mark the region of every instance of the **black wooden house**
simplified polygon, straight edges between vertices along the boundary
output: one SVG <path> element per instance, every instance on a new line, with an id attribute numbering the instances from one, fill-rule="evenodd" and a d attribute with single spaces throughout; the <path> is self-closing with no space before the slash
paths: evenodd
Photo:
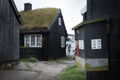
<path id="1" fill-rule="evenodd" d="M 75 39 L 77 44 L 76 48 L 77 60 L 82 66 L 86 72 L 86 80 L 114 80 L 115 78 L 119 80 L 120 78 L 120 73 L 119 75 L 120 67 L 119 69 L 120 57 L 120 14 L 119 6 L 120 8 L 120 1 L 118 0 L 115 1 L 111 0 L 87 0 L 87 5 L 86 10 L 82 10 L 83 20 L 83 22 L 74 27 L 73 30 L 75 30 Z"/>
<path id="2" fill-rule="evenodd" d="M 65 57 L 66 53 L 66 41 L 67 33 L 64 22 L 62 14 L 60 9 L 52 8 L 45 8 L 33 10 L 32 11 L 29 7 L 29 10 L 22 11 L 21 14 L 25 25 L 21 26 L 20 33 L 20 43 L 21 49 L 20 47 L 21 58 L 25 57 L 29 57 L 29 55 L 32 56 L 30 55 L 37 57 L 39 59 L 46 60 L 51 59 L 55 59 L 63 57 Z M 29 6 L 31 5 L 30 3 L 26 3 L 25 6 Z"/>
<path id="3" fill-rule="evenodd" d="M 17 9 L 13 0 L 0 0 L 0 66 L 6 63 L 11 62 L 18 62 L 19 60 L 19 26 L 22 22 L 22 21 L 19 14 L 18 13 Z"/>

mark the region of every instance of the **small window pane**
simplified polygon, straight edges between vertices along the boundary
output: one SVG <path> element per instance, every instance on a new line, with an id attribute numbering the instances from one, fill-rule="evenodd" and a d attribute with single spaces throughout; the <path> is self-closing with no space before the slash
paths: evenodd
<path id="1" fill-rule="evenodd" d="M 61 36 L 61 46 L 62 48 L 65 47 L 65 37 L 63 36 Z"/>
<path id="2" fill-rule="evenodd" d="M 102 49 L 102 40 L 100 39 L 92 39 L 91 42 L 91 48 L 94 49 Z"/>
<path id="3" fill-rule="evenodd" d="M 58 23 L 60 27 L 61 25 L 61 18 L 58 18 Z"/>
<path id="4" fill-rule="evenodd" d="M 38 34 L 37 37 L 37 46 L 42 47 L 42 35 Z"/>
<path id="5" fill-rule="evenodd" d="M 83 40 L 79 40 L 79 49 L 84 50 L 84 41 Z"/>
<path id="6" fill-rule="evenodd" d="M 24 42 L 24 45 L 29 47 L 30 46 L 29 43 L 29 35 L 25 35 L 24 40 L 25 44 Z"/>
<path id="7" fill-rule="evenodd" d="M 31 46 L 35 46 L 35 35 L 31 35 Z"/>

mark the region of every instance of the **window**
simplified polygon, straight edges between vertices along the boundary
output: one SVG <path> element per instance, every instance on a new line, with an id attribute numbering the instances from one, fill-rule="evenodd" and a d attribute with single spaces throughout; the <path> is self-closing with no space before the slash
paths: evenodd
<path id="1" fill-rule="evenodd" d="M 62 23 L 61 22 L 61 18 L 58 18 L 58 23 L 60 27 Z"/>
<path id="2" fill-rule="evenodd" d="M 77 28 L 76 33 L 79 34 L 79 29 L 78 30 Z"/>
<path id="3" fill-rule="evenodd" d="M 84 50 L 84 41 L 83 40 L 79 40 L 79 49 Z"/>
<path id="4" fill-rule="evenodd" d="M 31 47 L 42 47 L 42 35 L 38 34 L 33 34 L 29 35 L 25 35 L 24 38 L 24 46 Z"/>
<path id="5" fill-rule="evenodd" d="M 31 35 L 31 46 L 35 46 L 35 35 Z"/>
<path id="6" fill-rule="evenodd" d="M 65 37 L 63 36 L 61 36 L 61 46 L 62 48 L 65 47 Z"/>
<path id="7" fill-rule="evenodd" d="M 37 39 L 36 44 L 36 45 L 42 47 L 42 35 L 38 34 L 36 38 L 37 38 L 36 41 Z"/>
<path id="8" fill-rule="evenodd" d="M 29 35 L 25 35 L 24 38 L 24 42 L 25 46 L 29 46 L 27 47 L 31 46 L 29 44 Z"/>
<path id="9" fill-rule="evenodd" d="M 102 49 L 102 40 L 100 39 L 92 39 L 91 42 L 91 48 L 94 49 Z"/>

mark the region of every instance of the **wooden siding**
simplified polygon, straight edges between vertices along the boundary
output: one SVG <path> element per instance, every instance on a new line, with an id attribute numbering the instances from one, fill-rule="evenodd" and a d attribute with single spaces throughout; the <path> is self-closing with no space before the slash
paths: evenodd
<path id="1" fill-rule="evenodd" d="M 107 21 L 102 21 L 104 22 L 99 22 L 91 24 L 89 24 L 84 26 L 84 33 L 85 37 L 84 35 L 85 46 L 84 44 L 85 48 L 85 55 L 86 53 L 85 57 L 90 59 L 91 58 L 92 59 L 97 58 L 98 59 L 103 58 L 107 58 L 108 56 L 108 42 L 107 27 Z M 102 41 L 102 48 L 97 50 L 92 50 L 91 47 L 91 40 L 93 39 L 101 39 Z"/>
<path id="2" fill-rule="evenodd" d="M 61 11 L 60 10 L 56 17 L 53 23 L 50 28 L 49 32 L 49 36 L 48 41 L 49 39 L 48 43 L 49 43 L 48 49 L 49 47 L 49 51 L 48 55 L 49 53 L 48 57 L 51 58 L 55 59 L 63 57 L 67 56 L 66 55 L 66 46 L 63 48 L 61 48 L 61 36 L 64 36 L 66 40 L 67 34 L 67 33 L 64 22 Z M 61 23 L 62 23 L 59 27 L 58 23 L 58 19 L 61 18 Z"/>
<path id="3" fill-rule="evenodd" d="M 22 59 L 26 58 L 35 57 L 39 60 L 43 60 L 43 49 L 41 48 L 20 48 L 20 58 Z"/>
<path id="4" fill-rule="evenodd" d="M 92 0 L 87 0 L 87 20 L 95 19 L 98 18 L 102 17 L 107 16 L 106 13 L 107 15 L 109 11 L 107 9 L 111 7 L 108 7 L 108 0 L 98 0 L 100 1 Z"/>
<path id="5" fill-rule="evenodd" d="M 8 0 L 0 0 L 0 63 L 2 63 L 12 61 L 19 60 L 19 23 L 15 13 L 13 9 L 13 8 Z"/>
<path id="6" fill-rule="evenodd" d="M 65 35 L 63 36 L 67 37 L 67 33 L 66 28 L 64 22 L 64 21 L 61 10 L 60 9 L 56 17 L 55 18 L 55 19 L 51 25 L 51 26 L 49 30 L 49 32 L 54 32 L 56 34 L 57 33 L 61 35 Z M 61 26 L 58 25 L 58 19 L 61 18 Z"/>
<path id="7" fill-rule="evenodd" d="M 93 71 L 93 72 L 89 71 L 90 72 L 87 72 L 86 76 L 87 74 L 86 80 L 109 80 L 108 77 L 108 72 L 106 71 L 95 71 L 97 72 Z"/>
<path id="8" fill-rule="evenodd" d="M 118 79 L 120 79 L 120 74 L 117 73 L 120 71 L 120 64 L 119 66 L 120 60 L 120 36 L 119 38 L 120 34 L 119 31 L 120 33 L 119 28 L 120 30 L 120 22 L 119 24 L 120 20 L 119 18 L 119 20 L 115 20 L 111 21 L 109 25 L 110 25 L 109 28 L 110 26 L 109 40 L 109 63 L 110 67 L 109 70 L 110 68 L 109 72 L 109 76 L 110 76 L 109 80 L 114 80 L 114 76 L 115 77 Z"/>
<path id="9" fill-rule="evenodd" d="M 35 57 L 40 60 L 48 60 L 48 33 L 44 32 L 45 33 L 41 32 L 37 33 L 39 32 L 35 33 L 32 33 L 30 32 L 25 34 L 23 33 L 21 33 L 20 36 L 20 47 L 21 45 L 20 50 L 20 58 L 23 59 L 21 58 Z M 42 34 L 43 41 L 42 48 L 36 48 L 28 47 L 24 47 L 24 35 L 26 35 L 27 34 Z"/>
<path id="10" fill-rule="evenodd" d="M 108 53 L 109 57 L 109 76 L 108 74 L 109 78 L 107 79 L 112 80 L 114 80 L 114 78 L 119 79 L 120 79 L 120 74 L 117 73 L 120 71 L 119 65 L 120 61 L 120 44 L 119 46 L 120 42 L 120 9 L 119 11 L 120 4 L 120 0 L 115 0 L 117 1 L 111 0 L 87 0 L 87 5 L 88 3 L 87 7 L 88 9 L 87 14 L 87 18 L 88 20 L 100 17 L 107 16 L 108 16 L 109 20 L 109 26 L 108 24 L 109 32 L 108 37 L 109 43 L 108 41 L 109 47 L 109 55 Z"/>
<path id="11" fill-rule="evenodd" d="M 114 1 L 110 0 L 98 0 L 100 1 L 94 0 L 87 0 L 87 20 L 88 20 L 94 19 L 106 16 L 110 18 L 114 18 L 119 19 L 120 17 L 119 13 L 120 14 L 119 6 L 120 8 L 120 1 L 118 0 Z"/>
<path id="12" fill-rule="evenodd" d="M 82 28 L 78 28 L 76 32 L 75 30 L 75 40 L 77 41 L 81 40 L 85 40 L 84 27 L 80 27 Z M 79 53 L 80 57 L 85 58 L 85 52 L 84 51 L 79 49 Z M 78 32 L 79 30 L 79 34 Z"/>
<path id="13" fill-rule="evenodd" d="M 48 58 L 50 59 L 54 59 L 61 58 L 66 56 L 66 46 L 63 48 L 61 48 L 61 35 L 56 33 L 56 35 L 54 32 L 50 32 L 49 37 L 49 44 L 48 49 L 49 47 Z"/>
<path id="14" fill-rule="evenodd" d="M 81 58 L 85 59 L 85 64 L 87 60 L 88 59 L 108 59 L 108 41 L 107 26 L 107 21 L 99 21 L 101 22 L 97 22 L 84 25 L 81 27 L 76 29 L 75 33 L 76 37 L 75 35 L 76 38 L 75 39 L 76 41 L 80 40 L 84 40 L 84 50 L 79 49 L 80 54 L 79 52 Z M 107 70 L 103 71 L 104 70 L 96 71 L 87 71 L 86 69 L 86 80 L 97 80 L 95 79 L 100 80 L 108 80 L 108 72 Z M 91 47 L 91 40 L 94 39 L 101 39 L 102 41 L 102 49 L 93 50 Z M 85 66 L 86 68 L 86 65 Z"/>

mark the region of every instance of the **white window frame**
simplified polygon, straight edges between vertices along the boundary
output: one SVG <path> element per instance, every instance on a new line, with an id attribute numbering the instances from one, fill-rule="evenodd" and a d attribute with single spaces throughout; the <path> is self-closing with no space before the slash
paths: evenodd
<path id="1" fill-rule="evenodd" d="M 58 23 L 60 27 L 62 24 L 62 20 L 60 16 L 58 19 Z"/>
<path id="2" fill-rule="evenodd" d="M 84 50 L 84 40 L 79 40 L 79 49 Z"/>
<path id="3" fill-rule="evenodd" d="M 25 35 L 24 38 L 24 46 L 30 47 L 29 46 L 29 41 L 30 43 L 29 36 L 30 35 Z"/>
<path id="4" fill-rule="evenodd" d="M 42 35 L 38 34 L 36 36 L 36 46 L 42 47 Z"/>
<path id="5" fill-rule="evenodd" d="M 29 38 L 30 39 L 30 47 L 35 47 L 36 46 L 36 41 L 35 40 L 36 40 L 36 35 L 33 34 L 32 35 L 29 35 L 31 37 Z M 34 38 L 32 39 L 32 37 Z M 33 41 L 32 41 L 33 40 Z"/>
<path id="6" fill-rule="evenodd" d="M 61 36 L 61 48 L 64 48 L 65 46 L 65 37 L 63 36 Z"/>
<path id="7" fill-rule="evenodd" d="M 98 49 L 102 49 L 102 39 L 92 39 L 91 42 L 91 49 L 93 50 Z"/>
<path id="8" fill-rule="evenodd" d="M 28 35 L 24 35 L 24 46 L 29 47 L 42 47 L 42 35 L 40 34 L 30 34 Z M 32 42 L 32 36 L 34 36 L 33 40 L 34 38 L 34 42 Z M 41 39 L 38 39 L 39 38 Z M 39 40 L 39 41 L 38 42 L 38 40 Z M 33 43 L 35 44 L 32 44 Z M 38 46 L 38 44 L 39 44 L 39 45 Z"/>

